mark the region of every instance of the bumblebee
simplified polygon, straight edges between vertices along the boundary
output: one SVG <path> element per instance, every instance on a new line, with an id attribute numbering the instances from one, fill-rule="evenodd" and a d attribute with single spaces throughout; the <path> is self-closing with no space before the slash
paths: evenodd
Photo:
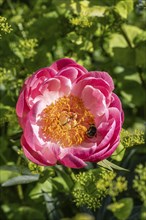
<path id="1" fill-rule="evenodd" d="M 91 124 L 87 131 L 86 132 L 87 137 L 90 138 L 94 137 L 96 134 L 97 130 L 94 124 Z"/>

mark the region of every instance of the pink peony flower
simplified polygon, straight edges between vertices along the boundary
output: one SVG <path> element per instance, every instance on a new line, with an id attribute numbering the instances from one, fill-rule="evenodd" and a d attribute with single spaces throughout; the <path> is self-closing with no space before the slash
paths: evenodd
<path id="1" fill-rule="evenodd" d="M 85 162 L 98 162 L 110 156 L 116 149 L 119 143 L 119 136 L 122 126 L 124 116 L 120 100 L 113 92 L 114 88 L 113 80 L 108 73 L 95 71 L 89 72 L 84 68 L 71 59 L 67 58 L 63 58 L 53 63 L 50 67 L 42 68 L 36 72 L 26 80 L 19 96 L 16 108 L 17 115 L 21 126 L 23 130 L 23 134 L 21 140 L 22 147 L 27 158 L 37 164 L 47 166 L 51 166 L 59 163 L 72 168 L 81 168 L 87 165 Z"/>

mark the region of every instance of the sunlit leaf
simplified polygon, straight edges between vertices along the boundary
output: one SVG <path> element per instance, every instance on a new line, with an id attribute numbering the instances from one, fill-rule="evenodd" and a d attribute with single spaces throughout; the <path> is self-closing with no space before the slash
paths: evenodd
<path id="1" fill-rule="evenodd" d="M 111 170 L 116 169 L 114 170 L 128 171 L 128 170 L 115 164 L 111 162 L 106 159 L 105 160 L 98 162 L 98 165 L 108 169 Z"/>
<path id="2" fill-rule="evenodd" d="M 122 0 L 118 2 L 115 7 L 116 10 L 122 18 L 126 19 L 131 11 L 132 11 L 133 7 L 133 0 Z"/>
<path id="3" fill-rule="evenodd" d="M 123 159 L 125 152 L 125 147 L 120 143 L 116 150 L 115 151 L 112 155 L 112 157 L 111 155 L 112 159 L 116 160 L 117 161 L 121 161 Z"/>
<path id="4" fill-rule="evenodd" d="M 113 215 L 119 220 L 127 220 L 129 216 L 130 215 L 133 208 L 133 199 L 131 198 L 124 198 L 116 202 L 109 205 L 108 205 L 107 209 L 113 212 Z"/>

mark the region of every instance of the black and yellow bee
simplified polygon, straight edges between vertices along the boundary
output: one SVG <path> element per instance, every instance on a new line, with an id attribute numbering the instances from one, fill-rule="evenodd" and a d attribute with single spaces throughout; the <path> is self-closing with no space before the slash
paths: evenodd
<path id="1" fill-rule="evenodd" d="M 96 134 L 97 130 L 94 124 L 91 124 L 87 131 L 86 132 L 87 137 L 90 138 L 94 137 Z"/>

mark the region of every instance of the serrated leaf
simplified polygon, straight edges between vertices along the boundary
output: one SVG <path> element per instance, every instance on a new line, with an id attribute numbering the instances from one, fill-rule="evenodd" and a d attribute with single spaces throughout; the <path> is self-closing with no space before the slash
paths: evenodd
<path id="1" fill-rule="evenodd" d="M 125 198 L 123 199 L 122 199 L 118 201 L 107 206 L 107 209 L 113 212 L 114 216 L 119 220 L 124 220 L 128 219 L 129 215 L 130 215 L 133 208 L 133 199 L 131 198 Z"/>
<path id="2" fill-rule="evenodd" d="M 18 176 L 10 179 L 2 184 L 2 187 L 6 187 L 16 185 L 23 184 L 27 184 L 38 180 L 39 179 L 39 175 L 25 175 L 21 176 Z"/>
<path id="3" fill-rule="evenodd" d="M 115 164 L 111 162 L 106 159 L 105 160 L 98 162 L 98 166 L 99 165 L 110 170 L 116 169 L 117 170 L 126 171 L 130 171 L 126 169 Z"/>

